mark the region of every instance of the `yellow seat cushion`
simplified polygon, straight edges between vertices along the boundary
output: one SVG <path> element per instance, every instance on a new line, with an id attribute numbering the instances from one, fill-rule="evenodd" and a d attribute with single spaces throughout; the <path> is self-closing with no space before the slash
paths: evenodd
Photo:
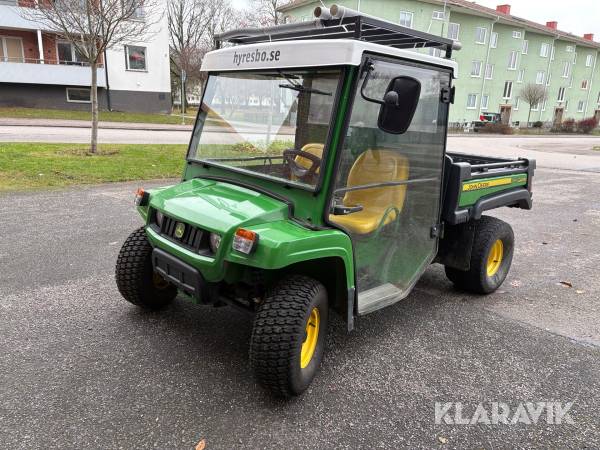
<path id="1" fill-rule="evenodd" d="M 343 199 L 343 205 L 348 206 L 363 205 L 362 211 L 346 215 L 329 215 L 330 221 L 340 225 L 352 232 L 358 234 L 367 234 L 373 232 L 381 225 L 386 225 L 396 219 L 397 213 L 402 211 L 406 194 L 406 185 L 376 187 L 346 192 Z M 348 176 L 347 184 L 348 188 L 378 183 L 406 181 L 409 175 L 409 164 L 407 158 L 392 150 L 375 149 L 365 151 L 355 161 Z"/>

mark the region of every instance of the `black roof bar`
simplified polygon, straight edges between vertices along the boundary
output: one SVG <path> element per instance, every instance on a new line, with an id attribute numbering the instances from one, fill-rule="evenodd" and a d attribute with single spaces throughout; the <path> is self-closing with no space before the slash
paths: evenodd
<path id="1" fill-rule="evenodd" d="M 354 39 L 401 49 L 428 48 L 437 48 L 444 52 L 447 59 L 451 58 L 453 49 L 460 49 L 460 44 L 452 40 L 398 25 L 387 21 L 353 12 L 358 14 L 339 18 L 333 17 L 329 14 L 323 15 L 318 19 L 312 21 L 288 24 L 263 28 L 234 30 L 215 36 L 215 44 L 218 49 L 225 43 L 236 44 L 244 44 L 296 40 L 327 39 Z"/>

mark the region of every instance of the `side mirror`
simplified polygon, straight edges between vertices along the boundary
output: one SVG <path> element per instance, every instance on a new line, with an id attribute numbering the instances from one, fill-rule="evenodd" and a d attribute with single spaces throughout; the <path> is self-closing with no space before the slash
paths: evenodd
<path id="1" fill-rule="evenodd" d="M 390 83 L 384 96 L 384 101 L 380 108 L 378 119 L 378 127 L 384 131 L 393 134 L 402 134 L 406 132 L 410 126 L 417 108 L 420 96 L 421 88 L 421 82 L 411 77 L 401 76 L 393 79 Z"/>

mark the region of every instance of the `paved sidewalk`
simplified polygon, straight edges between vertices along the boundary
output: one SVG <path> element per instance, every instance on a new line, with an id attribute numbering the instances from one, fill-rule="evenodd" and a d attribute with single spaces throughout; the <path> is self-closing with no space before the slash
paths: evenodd
<path id="1" fill-rule="evenodd" d="M 87 128 L 91 128 L 91 122 L 84 120 L 45 119 L 15 118 L 0 118 L 0 126 L 20 126 L 43 127 Z M 162 130 L 175 131 L 188 131 L 192 130 L 192 125 L 160 124 L 148 123 L 114 122 L 102 121 L 99 124 L 99 128 L 106 129 L 118 129 L 141 130 L 164 131 Z"/>

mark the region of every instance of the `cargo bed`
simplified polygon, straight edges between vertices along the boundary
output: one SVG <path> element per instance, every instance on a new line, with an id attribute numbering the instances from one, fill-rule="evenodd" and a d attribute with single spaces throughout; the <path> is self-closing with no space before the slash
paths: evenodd
<path id="1" fill-rule="evenodd" d="M 442 215 L 442 219 L 446 224 L 454 225 L 467 222 L 472 219 L 479 219 L 484 211 L 504 206 L 531 209 L 532 204 L 531 185 L 535 167 L 535 160 L 522 158 L 516 159 L 507 159 L 450 152 L 446 153 L 444 172 L 444 197 Z"/>

